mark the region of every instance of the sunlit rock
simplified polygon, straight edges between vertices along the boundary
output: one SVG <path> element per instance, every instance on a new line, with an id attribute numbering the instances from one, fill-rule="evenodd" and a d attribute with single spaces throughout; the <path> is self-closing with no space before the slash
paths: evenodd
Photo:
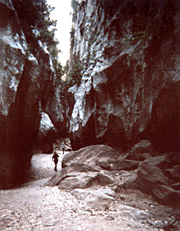
<path id="1" fill-rule="evenodd" d="M 0 184 L 3 184 L 3 187 L 9 187 L 18 182 L 22 182 L 25 177 L 25 171 L 30 164 L 32 154 L 33 146 L 38 137 L 41 114 L 42 107 L 46 107 L 47 89 L 53 88 L 53 82 L 54 72 L 51 59 L 46 47 L 39 42 L 37 54 L 32 54 L 29 50 L 25 35 L 22 29 L 21 22 L 11 0 L 8 1 L 0 0 L 0 65 L 0 157 L 2 161 L 0 161 Z"/>
<path id="2" fill-rule="evenodd" d="M 74 35 L 71 50 L 71 59 L 78 57 L 84 68 L 82 74 L 81 83 L 74 92 L 74 106 L 72 112 L 69 131 L 71 135 L 73 148 L 77 148 L 94 143 L 105 143 L 120 150 L 127 150 L 142 139 L 146 139 L 150 140 L 155 149 L 161 152 L 168 151 L 175 151 L 180 150 L 180 143 L 179 139 L 180 135 L 179 125 L 180 111 L 179 107 L 180 101 L 180 94 L 178 90 L 180 82 L 179 55 L 179 37 L 180 33 L 179 24 L 179 3 L 171 1 L 135 1 L 137 2 L 127 1 L 125 3 L 121 1 L 79 1 L 75 12 L 76 16 L 73 23 Z"/>

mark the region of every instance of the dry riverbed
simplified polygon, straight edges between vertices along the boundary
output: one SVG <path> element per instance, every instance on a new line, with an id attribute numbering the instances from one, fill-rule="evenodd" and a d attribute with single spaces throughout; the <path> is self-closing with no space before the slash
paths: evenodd
<path id="1" fill-rule="evenodd" d="M 30 182 L 26 183 L 19 188 L 7 190 L 0 190 L 0 230 L 9 230 L 14 231 L 18 230 L 35 231 L 74 231 L 78 230 L 87 231 L 123 231 L 134 230 L 149 231 L 164 230 L 163 227 L 165 227 L 175 219 L 172 209 L 158 204 L 151 197 L 137 191 L 128 190 L 118 193 L 112 206 L 108 210 L 100 211 L 87 208 L 83 205 L 83 201 L 78 200 L 68 192 L 58 189 L 58 187 L 54 187 L 42 186 L 54 173 L 54 164 L 51 159 L 53 155 L 38 154 L 33 156 L 32 161 L 32 169 Z M 144 211 L 149 214 L 149 217 L 145 219 L 140 219 L 134 218 L 127 213 L 121 214 L 118 210 L 118 205 L 127 205 Z M 61 163 L 62 155 L 59 151 L 60 161 L 58 164 L 58 170 L 61 170 Z M 177 221 L 176 223 L 176 228 L 179 228 Z M 168 228 L 167 230 L 177 230 Z"/>

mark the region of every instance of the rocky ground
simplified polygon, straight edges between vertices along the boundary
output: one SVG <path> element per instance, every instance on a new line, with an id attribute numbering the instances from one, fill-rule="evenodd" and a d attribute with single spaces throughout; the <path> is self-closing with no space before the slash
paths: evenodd
<path id="1" fill-rule="evenodd" d="M 53 187 L 43 186 L 50 178 L 55 173 L 53 169 L 55 164 L 52 161 L 52 155 L 38 154 L 33 156 L 32 161 L 32 167 L 30 181 L 18 188 L 7 190 L 0 190 L 0 230 L 27 230 L 62 231 L 84 230 L 91 231 L 117 231 L 140 230 L 144 231 L 167 230 L 180 230 L 179 221 L 171 208 L 158 204 L 152 197 L 135 190 L 123 189 L 115 195 L 114 200 L 110 207 L 104 210 L 91 209 L 85 206 L 82 199 L 78 199 L 69 192 L 58 189 L 58 186 Z M 58 164 L 58 170 L 61 170 L 61 164 L 62 154 L 59 150 L 60 160 Z M 94 188 L 98 189 L 101 186 L 95 185 Z"/>

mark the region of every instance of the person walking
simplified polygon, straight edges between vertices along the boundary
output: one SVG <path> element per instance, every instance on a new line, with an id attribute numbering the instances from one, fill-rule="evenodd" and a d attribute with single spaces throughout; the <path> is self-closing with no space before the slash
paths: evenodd
<path id="1" fill-rule="evenodd" d="M 53 160 L 54 158 L 54 165 L 55 163 L 54 171 L 58 172 L 57 171 L 57 167 L 58 161 L 59 156 L 55 150 L 54 153 L 52 157 Z"/>
<path id="2" fill-rule="evenodd" d="M 63 140 L 62 145 L 62 149 L 63 155 L 65 150 L 65 145 Z"/>

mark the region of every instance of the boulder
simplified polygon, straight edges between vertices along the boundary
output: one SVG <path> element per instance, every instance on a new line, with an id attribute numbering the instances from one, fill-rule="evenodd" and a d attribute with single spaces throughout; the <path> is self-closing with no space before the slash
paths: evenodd
<path id="1" fill-rule="evenodd" d="M 64 167 L 68 166 L 76 162 L 81 163 L 85 163 L 89 165 L 94 166 L 99 165 L 99 162 L 97 161 L 101 161 L 101 159 L 109 164 L 111 163 L 118 158 L 121 154 L 114 149 L 106 145 L 91 145 L 80 149 L 76 151 L 73 151 L 69 153 L 63 158 L 62 165 Z"/>
<path id="2" fill-rule="evenodd" d="M 113 149 L 105 145 L 93 145 L 81 149 L 77 151 L 73 151 L 65 155 L 62 162 L 63 166 L 62 170 L 54 175 L 45 185 L 53 186 L 58 185 L 60 189 L 71 190 L 77 188 L 85 188 L 91 186 L 92 184 L 107 185 L 114 183 L 114 178 L 109 174 L 105 174 L 109 171 L 102 170 L 99 166 L 100 157 L 107 162 L 110 166 L 109 162 L 113 162 L 113 160 L 117 158 L 120 154 Z"/>
<path id="3" fill-rule="evenodd" d="M 84 164 L 75 163 L 67 167 L 62 169 L 62 170 L 58 172 L 46 183 L 45 182 L 45 186 L 55 186 L 60 184 L 61 182 L 61 181 L 65 180 L 65 179 L 70 177 L 71 179 L 76 177 L 77 179 L 78 177 L 78 173 L 81 179 L 80 178 L 79 182 L 82 178 L 84 181 L 85 177 L 87 180 L 89 174 L 92 179 L 92 173 L 93 175 L 94 173 L 93 178 L 96 178 L 98 171 L 98 170 L 88 165 Z M 82 174 L 80 173 L 84 173 L 84 175 Z"/>
<path id="4" fill-rule="evenodd" d="M 168 175 L 168 177 L 176 182 L 180 182 L 180 166 L 178 165 L 173 166 L 171 169 L 166 169 L 164 173 L 167 177 Z"/>
<path id="5" fill-rule="evenodd" d="M 86 163 L 87 162 L 83 163 L 76 162 L 74 163 L 73 163 L 65 168 L 69 169 L 68 170 L 68 172 L 74 172 L 72 171 L 81 172 L 91 172 L 89 171 L 94 172 L 99 172 L 99 170 L 95 167 L 91 165 Z"/>
<path id="6" fill-rule="evenodd" d="M 111 170 L 111 165 L 106 161 L 102 159 L 103 160 L 98 160 L 96 161 L 96 165 L 97 165 L 103 169 L 107 170 Z"/>
<path id="7" fill-rule="evenodd" d="M 159 202 L 175 208 L 178 209 L 180 209 L 180 190 L 176 190 L 171 187 L 167 185 L 163 185 L 159 184 L 160 185 L 156 185 L 152 190 L 152 194 L 156 199 Z"/>
<path id="8" fill-rule="evenodd" d="M 170 186 L 175 190 L 180 190 L 180 183 L 175 183 Z"/>
<path id="9" fill-rule="evenodd" d="M 77 199 L 82 200 L 82 201 L 86 207 L 88 207 L 92 209 L 103 210 L 109 209 L 109 208 L 114 200 L 115 193 L 113 190 L 109 189 L 101 189 L 97 190 L 89 189 L 75 189 L 71 191 L 71 194 L 75 196 Z"/>
<path id="10" fill-rule="evenodd" d="M 144 219 L 148 219 L 149 218 L 149 214 L 146 212 L 142 210 L 139 210 L 139 209 L 124 205 L 118 205 L 117 209 L 116 210 L 118 214 L 122 215 L 129 216 L 136 220 Z"/>
<path id="11" fill-rule="evenodd" d="M 77 164 L 75 163 L 61 170 L 61 171 L 56 173 L 46 184 L 45 182 L 45 186 L 54 186 L 58 185 L 59 189 L 63 189 L 69 191 L 70 191 L 76 188 L 86 188 L 98 183 L 100 185 L 107 185 L 112 184 L 114 183 L 114 179 L 110 176 L 109 176 L 104 173 L 100 172 L 99 173 L 97 169 L 93 168 L 92 167 L 85 164 Z"/>
<path id="12" fill-rule="evenodd" d="M 70 191 L 77 188 L 80 189 L 87 188 L 91 186 L 95 180 L 97 176 L 97 173 L 91 172 L 84 172 L 86 173 L 78 172 L 71 172 L 73 173 L 68 173 L 64 179 L 59 183 L 58 187 L 59 189 L 63 189 L 69 191 Z"/>
<path id="13" fill-rule="evenodd" d="M 168 160 L 166 155 L 162 155 L 164 156 L 158 156 L 149 158 L 145 161 L 144 162 L 144 163 L 148 163 L 149 165 L 158 167 L 162 170 L 164 171 L 166 169 L 171 167 L 172 166 L 170 161 Z"/>
<path id="14" fill-rule="evenodd" d="M 138 143 L 134 145 L 128 153 L 126 157 L 126 159 L 133 160 L 137 160 L 142 161 L 152 156 L 156 155 L 156 153 L 150 141 L 146 140 L 143 140 Z"/>
<path id="15" fill-rule="evenodd" d="M 180 152 L 171 152 L 167 154 L 167 160 L 171 161 L 172 165 L 180 165 Z"/>
<path id="16" fill-rule="evenodd" d="M 112 177 L 105 174 L 101 172 L 97 174 L 97 180 L 100 185 L 104 185 L 113 184 L 114 183 L 114 179 Z"/>
<path id="17" fill-rule="evenodd" d="M 55 186 L 59 185 L 59 184 L 62 180 L 66 178 L 67 173 L 67 169 L 65 168 L 55 174 L 49 181 L 44 184 L 44 186 Z"/>
<path id="18" fill-rule="evenodd" d="M 137 182 L 139 187 L 144 191 L 149 192 L 147 191 L 152 192 L 154 187 L 157 185 L 169 185 L 171 182 L 169 178 L 164 175 L 162 170 L 158 167 L 152 164 L 152 162 L 147 160 L 143 162 L 139 165 L 139 167 L 137 171 Z M 152 160 L 154 159 L 153 157 Z"/>
<path id="19" fill-rule="evenodd" d="M 126 160 L 126 159 L 121 158 L 113 162 L 112 167 L 112 169 L 117 171 L 124 170 L 133 170 L 137 168 L 138 168 L 139 162 L 139 161 L 130 160 Z"/>
<path id="20" fill-rule="evenodd" d="M 173 185 L 173 180 L 167 177 L 163 172 L 167 172 L 162 170 L 159 166 L 163 166 L 162 164 L 165 159 L 164 157 L 153 157 L 149 159 L 142 162 L 139 166 L 137 170 L 137 174 L 132 178 L 125 181 L 123 186 L 127 188 L 135 188 L 140 190 L 145 193 L 152 195 L 158 202 L 172 206 L 178 208 L 180 208 L 180 191 L 175 189 L 178 189 L 178 186 L 174 186 L 174 189 L 170 186 Z"/>

